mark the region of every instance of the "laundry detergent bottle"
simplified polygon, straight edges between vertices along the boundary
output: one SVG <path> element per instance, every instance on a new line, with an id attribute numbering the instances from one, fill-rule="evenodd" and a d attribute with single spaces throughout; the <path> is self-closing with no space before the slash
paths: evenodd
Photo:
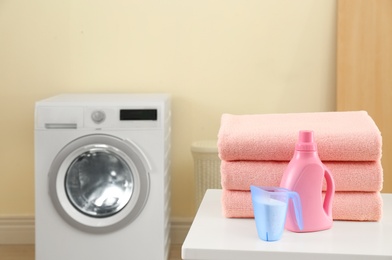
<path id="1" fill-rule="evenodd" d="M 296 223 L 296 217 L 294 208 L 291 201 L 288 208 L 287 217 L 285 227 L 288 230 L 295 232 L 311 232 L 329 229 L 332 227 L 333 220 L 332 215 L 332 205 L 335 189 L 334 181 L 332 175 L 319 158 L 317 150 L 317 146 L 313 139 L 313 131 L 299 131 L 299 139 L 295 147 L 295 151 L 293 157 L 289 163 L 283 175 L 280 186 L 298 193 L 302 204 L 303 228 L 301 231 Z M 326 186 L 325 196 L 323 196 L 323 182 L 325 178 Z"/>

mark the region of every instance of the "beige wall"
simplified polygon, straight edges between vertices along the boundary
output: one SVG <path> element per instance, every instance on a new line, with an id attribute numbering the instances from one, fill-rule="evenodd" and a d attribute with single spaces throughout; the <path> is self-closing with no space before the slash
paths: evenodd
<path id="1" fill-rule="evenodd" d="M 194 214 L 193 167 L 190 144 L 195 140 L 216 138 L 222 113 L 257 113 L 323 111 L 335 109 L 336 0 L 246 0 L 169 0 L 165 1 L 151 0 L 138 1 L 130 0 L 37 0 L 33 1 L 17 0 L 1 0 L 0 5 L 0 118 L 1 122 L 0 137 L 0 215 L 34 214 L 33 112 L 35 100 L 66 92 L 167 92 L 173 95 L 173 132 L 172 215 L 176 217 L 189 217 Z"/>

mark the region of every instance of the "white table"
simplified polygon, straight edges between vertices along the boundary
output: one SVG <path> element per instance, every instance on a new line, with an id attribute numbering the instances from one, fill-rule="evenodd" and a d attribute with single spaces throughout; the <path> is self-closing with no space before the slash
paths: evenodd
<path id="1" fill-rule="evenodd" d="M 334 221 L 333 227 L 329 230 L 309 233 L 295 233 L 285 230 L 281 240 L 274 242 L 266 242 L 258 238 L 254 219 L 228 219 L 223 217 L 221 211 L 221 190 L 208 190 L 204 198 L 182 247 L 182 258 L 186 260 L 243 260 L 282 259 L 286 260 L 299 259 L 303 260 L 310 259 L 322 260 L 337 259 L 341 260 L 384 259 L 392 259 L 392 194 L 382 194 L 384 204 L 382 221 L 378 222 L 360 222 Z"/>

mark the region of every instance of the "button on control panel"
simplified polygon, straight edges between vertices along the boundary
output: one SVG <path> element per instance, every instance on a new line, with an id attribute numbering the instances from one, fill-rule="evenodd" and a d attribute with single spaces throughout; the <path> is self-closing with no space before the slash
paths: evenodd
<path id="1" fill-rule="evenodd" d="M 95 110 L 97 111 L 93 111 L 91 115 L 91 118 L 94 123 L 99 124 L 105 121 L 106 117 L 106 116 L 105 112 L 100 110 Z"/>

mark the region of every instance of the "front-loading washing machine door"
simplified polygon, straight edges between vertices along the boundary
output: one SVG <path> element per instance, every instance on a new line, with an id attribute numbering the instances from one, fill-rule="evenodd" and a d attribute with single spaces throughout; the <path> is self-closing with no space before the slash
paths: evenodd
<path id="1" fill-rule="evenodd" d="M 132 222 L 141 212 L 147 200 L 149 192 L 149 169 L 148 164 L 141 150 L 128 141 L 107 135 L 88 135 L 79 138 L 70 143 L 61 150 L 52 163 L 49 174 L 49 192 L 54 205 L 58 212 L 68 223 L 81 230 L 97 233 L 114 231 Z"/>

